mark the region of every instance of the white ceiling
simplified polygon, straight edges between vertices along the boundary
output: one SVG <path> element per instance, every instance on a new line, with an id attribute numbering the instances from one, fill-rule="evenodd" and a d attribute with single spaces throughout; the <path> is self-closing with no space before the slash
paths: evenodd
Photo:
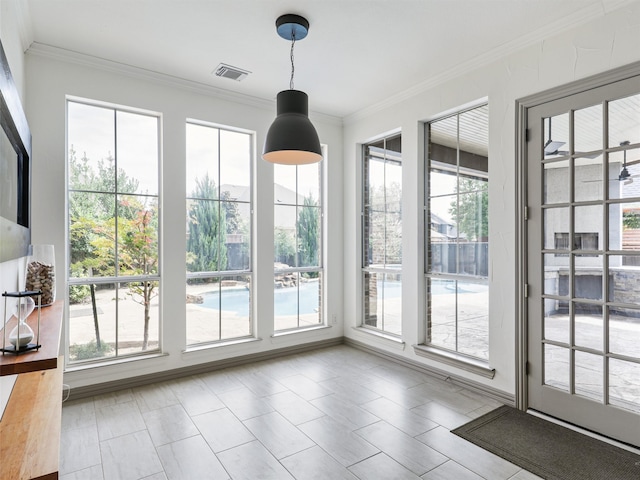
<path id="1" fill-rule="evenodd" d="M 347 116 L 444 77 L 448 74 L 496 57 L 569 27 L 582 23 L 628 3 L 629 0 L 208 0 L 27 0 L 27 31 L 34 42 L 141 68 L 213 87 L 267 100 L 274 100 L 278 91 L 289 88 L 290 66 L 290 43 L 276 36 L 275 19 L 282 14 L 293 13 L 306 17 L 310 23 L 309 36 L 295 45 L 295 87 L 310 94 L 310 110 L 340 117 Z M 211 73 L 220 62 L 253 72 L 241 82 L 216 77 Z"/>

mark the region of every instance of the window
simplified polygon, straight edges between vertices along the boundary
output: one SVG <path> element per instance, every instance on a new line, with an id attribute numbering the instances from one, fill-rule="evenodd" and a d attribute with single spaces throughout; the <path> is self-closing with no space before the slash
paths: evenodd
<path id="1" fill-rule="evenodd" d="M 598 250 L 598 232 L 593 232 L 591 233 L 574 233 L 573 250 Z M 570 234 L 567 232 L 554 232 L 554 248 L 557 250 L 565 250 L 569 251 L 570 239 Z M 569 253 L 556 253 L 555 257 L 569 257 Z M 576 254 L 576 256 L 596 256 L 596 254 Z"/>
<path id="2" fill-rule="evenodd" d="M 186 126 L 187 186 L 186 247 L 187 255 L 187 346 L 252 336 L 251 268 L 252 162 L 252 135 L 246 132 L 193 122 L 188 122 Z"/>
<path id="3" fill-rule="evenodd" d="M 274 328 L 276 332 L 315 326 L 323 324 L 322 303 L 323 286 L 322 277 L 322 233 L 323 229 L 322 190 L 322 163 L 294 166 L 274 164 Z"/>
<path id="4" fill-rule="evenodd" d="M 363 218 L 362 235 L 363 243 L 362 274 L 363 296 L 363 319 L 362 326 L 382 331 L 389 334 L 400 336 L 402 332 L 401 324 L 402 312 L 401 306 L 402 294 L 401 270 L 402 258 L 402 182 L 401 135 L 397 134 L 364 146 L 363 165 Z"/>
<path id="5" fill-rule="evenodd" d="M 554 232 L 554 246 L 556 250 L 569 250 L 570 240 L 568 232 L 558 233 L 560 232 Z M 564 256 L 568 257 L 570 255 L 567 253 L 565 254 L 556 254 L 556 256 Z"/>
<path id="6" fill-rule="evenodd" d="M 158 297 L 160 289 L 160 273 L 158 240 L 159 224 L 158 214 L 159 196 L 159 138 L 160 124 L 158 115 L 73 100 L 67 103 L 67 135 L 68 267 L 69 318 L 68 323 L 68 359 L 70 363 L 112 358 L 157 351 L 160 347 Z"/>
<path id="7" fill-rule="evenodd" d="M 428 143 L 428 157 L 426 161 L 425 198 L 426 256 L 427 344 L 484 360 L 488 359 L 488 181 L 488 105 L 483 105 L 426 124 Z"/>

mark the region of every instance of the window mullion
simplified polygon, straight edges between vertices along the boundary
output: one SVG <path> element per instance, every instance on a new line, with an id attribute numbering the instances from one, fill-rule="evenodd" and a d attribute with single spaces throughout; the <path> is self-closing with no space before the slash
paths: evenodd
<path id="1" fill-rule="evenodd" d="M 118 185 L 118 139 L 117 116 L 117 111 L 113 110 L 114 132 L 114 194 L 114 210 L 115 214 L 114 223 L 115 221 L 114 230 L 115 234 L 114 241 L 114 272 L 116 277 L 120 276 L 119 248 L 119 244 L 118 240 L 119 236 L 119 223 L 118 219 L 120 214 L 119 210 Z"/>

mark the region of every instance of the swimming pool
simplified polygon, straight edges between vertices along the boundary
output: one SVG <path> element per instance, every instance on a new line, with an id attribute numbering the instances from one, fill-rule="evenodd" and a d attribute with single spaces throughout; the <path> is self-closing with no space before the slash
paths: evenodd
<path id="1" fill-rule="evenodd" d="M 319 311 L 319 301 L 318 282 L 309 282 L 300 284 L 299 289 L 295 287 L 287 287 L 274 290 L 274 312 L 276 316 L 281 316 L 313 313 Z M 245 317 L 249 315 L 249 290 L 245 288 L 236 288 L 228 289 L 224 288 L 220 299 L 220 291 L 206 292 L 202 294 L 203 302 L 200 306 L 207 308 L 232 312 L 238 316 Z M 378 292 L 387 299 L 400 297 L 402 288 L 400 282 L 394 282 L 386 281 L 383 289 L 383 282 L 378 282 Z M 435 280 L 432 284 L 432 295 L 455 294 L 455 285 L 453 281 Z M 463 289 L 458 285 L 458 293 L 472 293 L 486 291 L 487 285 L 466 283 Z"/>
<path id="2" fill-rule="evenodd" d="M 318 290 L 318 282 L 301 283 L 299 289 L 295 287 L 287 287 L 274 290 L 274 316 L 282 316 L 314 313 L 318 311 L 320 298 Z M 232 312 L 239 316 L 249 316 L 249 290 L 245 288 L 223 289 L 221 298 L 219 291 L 206 292 L 202 294 L 203 302 L 200 306 L 217 310 L 219 309 Z M 385 282 L 385 298 L 399 297 L 401 292 L 401 286 L 399 282 Z M 382 291 L 382 285 L 379 281 L 379 291 Z"/>
<path id="3" fill-rule="evenodd" d="M 313 313 L 319 311 L 319 295 L 317 282 L 308 282 L 300 285 L 299 289 L 295 287 L 287 287 L 274 290 L 274 312 L 276 316 L 294 315 L 298 315 L 298 302 L 300 310 L 299 313 L 304 314 Z M 202 294 L 203 300 L 202 307 L 233 312 L 239 316 L 249 316 L 249 290 L 245 288 L 241 289 L 223 289 L 221 298 L 219 291 L 207 292 Z"/>

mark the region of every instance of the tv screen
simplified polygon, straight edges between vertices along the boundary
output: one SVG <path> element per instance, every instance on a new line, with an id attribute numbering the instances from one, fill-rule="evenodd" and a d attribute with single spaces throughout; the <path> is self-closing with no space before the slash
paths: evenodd
<path id="1" fill-rule="evenodd" d="M 27 255 L 30 242 L 30 186 L 31 140 L 30 132 L 17 90 L 11 74 L 6 56 L 0 42 L 0 128 L 0 177 L 0 263 Z"/>

